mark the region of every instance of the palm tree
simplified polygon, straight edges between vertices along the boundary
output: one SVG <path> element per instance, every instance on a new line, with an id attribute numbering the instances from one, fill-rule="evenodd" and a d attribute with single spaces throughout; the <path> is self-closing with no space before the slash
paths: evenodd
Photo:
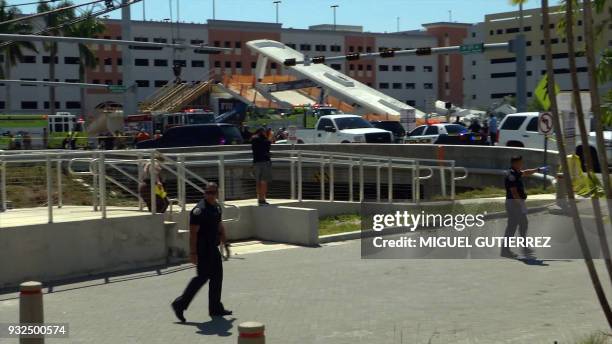
<path id="1" fill-rule="evenodd" d="M 510 2 L 511 4 L 516 6 L 517 4 L 519 7 L 519 20 L 520 32 L 524 32 L 524 20 L 523 5 L 528 1 L 526 0 L 510 0 Z"/>
<path id="2" fill-rule="evenodd" d="M 82 15 L 88 18 L 71 26 L 67 30 L 66 35 L 74 37 L 89 38 L 95 37 L 105 31 L 105 27 L 103 23 L 95 17 L 92 17 L 90 11 Z M 78 43 L 79 57 L 79 80 L 81 83 L 85 82 L 85 74 L 86 70 L 95 68 L 99 62 L 95 54 L 87 44 Z M 81 88 L 80 93 L 81 113 L 85 114 L 86 105 L 85 88 Z"/>
<path id="3" fill-rule="evenodd" d="M 0 43 L 0 53 L 4 58 L 4 66 L 0 66 L 0 77 L 7 79 L 11 79 L 11 67 L 15 66 L 23 57 L 23 49 L 27 50 L 37 52 L 35 45 L 31 42 L 19 41 L 14 42 L 4 42 Z M 15 34 L 25 34 L 31 32 L 31 26 L 23 21 L 0 25 L 0 32 Z M 16 18 L 21 13 L 16 7 L 8 6 L 5 0 L 0 0 L 0 22 L 8 21 Z M 5 86 L 6 88 L 5 109 L 11 110 L 12 85 L 7 83 Z"/>
<path id="4" fill-rule="evenodd" d="M 551 104 L 551 110 L 553 117 L 553 125 L 559 153 L 559 160 L 562 168 L 564 185 L 569 203 L 569 211 L 572 219 L 576 234 L 590 278 L 602 309 L 610 327 L 612 327 L 612 313 L 593 262 L 589 247 L 586 241 L 572 185 L 565 145 L 563 139 L 563 134 L 558 110 L 556 96 L 549 97 Z M 552 95 L 555 94 L 555 85 L 550 34 L 550 26 L 548 0 L 541 0 L 542 12 L 542 18 L 546 63 L 546 67 L 548 79 L 548 94 Z"/>
<path id="5" fill-rule="evenodd" d="M 584 0 L 583 5 L 583 12 L 585 51 L 587 60 L 591 101 L 591 106 L 594 117 L 594 127 L 596 135 L 596 141 L 599 164 L 602 170 L 601 174 L 602 178 L 603 186 L 607 201 L 609 216 L 612 216 L 612 187 L 607 169 L 609 165 L 607 160 L 605 144 L 603 134 L 603 119 L 598 86 L 597 73 L 597 63 L 595 57 L 595 36 L 593 28 L 593 13 L 592 9 L 593 3 L 591 0 Z M 605 10 L 603 4 L 606 0 L 596 0 L 595 3 L 599 9 Z"/>
<path id="6" fill-rule="evenodd" d="M 74 18 L 74 10 L 68 10 L 50 14 L 44 17 L 46 27 L 50 28 L 55 27 L 62 23 Z M 58 44 L 55 42 L 49 42 L 44 44 L 45 51 L 49 52 L 49 81 L 55 81 L 55 70 L 57 55 Z M 61 8 L 67 7 L 73 5 L 71 1 L 67 0 L 64 0 L 54 7 L 47 2 L 40 1 L 37 7 L 37 13 L 46 12 Z M 56 88 L 51 86 L 49 89 L 49 103 L 50 105 L 49 110 L 52 114 L 56 112 Z M 62 36 L 62 31 L 58 29 L 52 29 L 46 34 L 52 36 Z"/>
<path id="7" fill-rule="evenodd" d="M 589 180 L 596 180 L 593 161 L 589 147 L 589 137 L 585 123 L 585 117 L 582 104 L 576 64 L 576 52 L 574 38 L 575 6 L 576 0 L 567 0 L 565 3 L 565 19 L 564 23 L 565 33 L 568 49 L 568 58 L 570 70 L 570 76 L 572 84 L 572 93 L 578 119 L 579 130 L 582 143 L 582 156 L 584 159 Z M 612 261 L 610 258 L 610 252 L 603 222 L 603 216 L 598 195 L 594 192 L 591 196 L 591 200 L 594 211 L 596 225 L 605 262 L 609 277 L 612 281 Z M 610 201 L 607 205 L 610 206 Z"/>

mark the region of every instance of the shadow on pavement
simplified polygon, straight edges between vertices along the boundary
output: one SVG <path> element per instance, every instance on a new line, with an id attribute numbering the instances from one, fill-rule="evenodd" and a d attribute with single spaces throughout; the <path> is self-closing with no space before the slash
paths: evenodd
<path id="1" fill-rule="evenodd" d="M 226 319 L 222 317 L 213 317 L 210 321 L 201 323 L 196 322 L 192 322 L 178 323 L 177 324 L 193 326 L 197 327 L 198 329 L 197 333 L 203 335 L 214 335 L 222 337 L 227 337 L 233 335 L 230 331 L 233 327 L 233 323 L 237 318 Z"/>

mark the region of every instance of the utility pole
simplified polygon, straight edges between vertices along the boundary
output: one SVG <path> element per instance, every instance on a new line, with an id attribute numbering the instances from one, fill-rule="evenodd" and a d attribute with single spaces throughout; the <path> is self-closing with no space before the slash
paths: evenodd
<path id="1" fill-rule="evenodd" d="M 130 47 L 122 47 L 122 59 L 123 63 L 122 67 L 123 73 L 122 79 L 123 85 L 127 88 L 123 98 L 123 112 L 124 116 L 135 114 L 137 110 L 136 105 L 136 86 L 134 83 L 132 72 L 133 61 Z M 122 39 L 128 40 L 132 40 L 131 27 L 131 9 L 129 5 L 130 0 L 122 0 L 122 2 L 125 6 L 121 8 L 121 25 Z"/>
<path id="2" fill-rule="evenodd" d="M 400 32 L 400 18 L 399 16 L 395 19 L 397 19 L 397 32 Z"/>
<path id="3" fill-rule="evenodd" d="M 452 22 L 452 10 L 448 10 L 449 16 L 449 22 Z"/>
<path id="4" fill-rule="evenodd" d="M 336 22 L 336 9 L 340 6 L 338 5 L 331 5 L 330 7 L 332 8 L 333 12 L 333 28 L 335 32 L 337 27 Z"/>
<path id="5" fill-rule="evenodd" d="M 142 10 L 143 22 L 146 21 L 145 5 L 145 0 L 142 0 Z"/>
<path id="6" fill-rule="evenodd" d="M 216 5 L 215 0 L 212 0 L 212 19 L 215 20 L 216 18 Z"/>
<path id="7" fill-rule="evenodd" d="M 278 25 L 279 21 L 279 4 L 283 1 L 278 0 L 277 1 L 273 1 L 273 4 L 275 4 L 276 10 L 276 22 Z"/>

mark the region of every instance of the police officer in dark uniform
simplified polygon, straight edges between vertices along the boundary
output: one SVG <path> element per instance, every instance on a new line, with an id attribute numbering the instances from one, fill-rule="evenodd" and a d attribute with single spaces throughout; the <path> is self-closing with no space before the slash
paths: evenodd
<path id="1" fill-rule="evenodd" d="M 530 176 L 537 172 L 542 172 L 548 168 L 543 167 L 532 169 L 523 169 L 523 161 L 521 156 L 513 156 L 511 159 L 511 167 L 507 172 L 505 178 L 506 199 L 505 204 L 508 220 L 504 236 L 507 237 L 514 237 L 518 226 L 519 234 L 523 238 L 527 236 L 528 224 L 526 202 L 527 196 L 522 178 L 524 176 Z M 518 256 L 507 247 L 502 247 L 501 252 L 501 257 L 514 258 Z M 531 258 L 532 252 L 529 248 L 524 248 L 523 251 L 525 258 Z"/>
<path id="2" fill-rule="evenodd" d="M 218 316 L 231 315 L 231 311 L 225 309 L 221 301 L 222 282 L 223 278 L 222 258 L 218 247 L 221 242 L 225 242 L 225 232 L 222 222 L 222 209 L 217 200 L 218 188 L 215 183 L 208 183 L 205 192 L 205 198 L 199 202 L 190 214 L 190 259 L 192 263 L 197 264 L 197 276 L 190 281 L 182 295 L 172 302 L 172 307 L 177 317 L 181 322 L 186 322 L 183 313 L 188 307 L 195 295 L 206 282 L 210 280 L 209 287 L 209 316 Z"/>

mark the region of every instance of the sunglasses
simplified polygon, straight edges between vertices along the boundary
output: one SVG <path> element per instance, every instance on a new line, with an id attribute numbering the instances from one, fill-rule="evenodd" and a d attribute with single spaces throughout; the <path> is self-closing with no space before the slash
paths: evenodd
<path id="1" fill-rule="evenodd" d="M 213 194 L 217 194 L 217 190 L 207 190 L 206 189 L 205 194 L 209 194 L 209 195 Z"/>

